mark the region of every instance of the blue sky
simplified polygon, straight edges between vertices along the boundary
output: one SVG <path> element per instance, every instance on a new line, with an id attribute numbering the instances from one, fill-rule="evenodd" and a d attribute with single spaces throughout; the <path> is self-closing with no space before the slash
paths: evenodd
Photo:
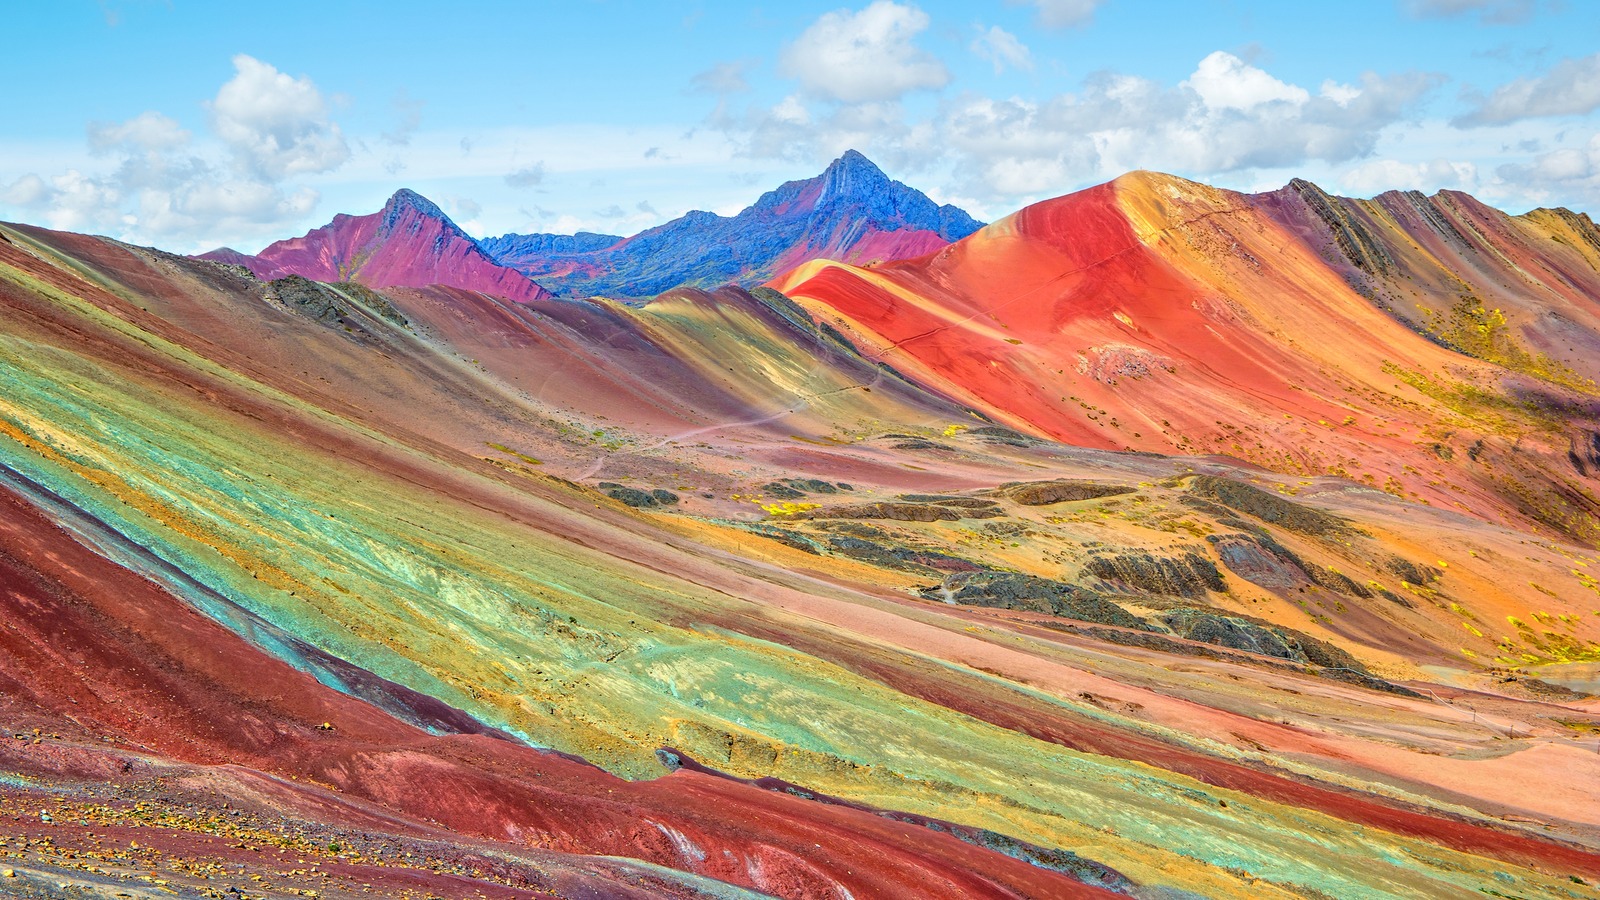
<path id="1" fill-rule="evenodd" d="M 7 11 L 6 114 L 0 122 L 0 218 L 99 233 L 190 253 L 226 243 L 248 251 L 323 223 L 339 212 L 370 213 L 400 186 L 432 197 L 473 234 L 589 230 L 628 234 L 697 208 L 733 213 L 784 180 L 812 176 L 847 147 L 861 149 L 895 177 L 985 219 L 1143 167 L 1233 188 L 1258 191 L 1304 176 L 1338 193 L 1366 196 L 1388 189 L 1464 189 L 1512 211 L 1554 204 L 1600 213 L 1600 4 L 1584 0 L 1378 0 L 1315 4 L 1233 1 L 1044 0 L 725 3 L 589 2 L 473 4 L 465 10 L 412 2 L 235 4 L 110 0 L 37 4 Z"/>

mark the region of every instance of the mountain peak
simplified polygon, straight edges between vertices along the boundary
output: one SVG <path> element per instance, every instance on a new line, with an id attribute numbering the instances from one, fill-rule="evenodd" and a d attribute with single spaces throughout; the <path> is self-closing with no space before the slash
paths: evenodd
<path id="1" fill-rule="evenodd" d="M 408 188 L 401 188 L 394 193 L 384 206 L 385 222 L 391 221 L 406 211 L 414 211 L 424 216 L 449 221 L 449 217 L 431 200 Z"/>
<path id="2" fill-rule="evenodd" d="M 276 242 L 252 258 L 221 248 L 206 255 L 209 260 L 245 265 L 260 277 L 275 278 L 293 274 L 325 282 L 358 281 L 372 288 L 443 286 L 478 291 L 516 301 L 536 300 L 549 295 L 542 287 L 519 272 L 499 265 L 433 202 L 409 188 L 396 191 L 379 212 L 362 216 L 337 215 L 331 223 L 297 238 Z"/>
<path id="3" fill-rule="evenodd" d="M 887 189 L 892 183 L 886 174 L 864 154 L 852 149 L 847 151 L 829 165 L 822 175 L 822 197 L 856 197 L 869 196 L 880 193 Z"/>

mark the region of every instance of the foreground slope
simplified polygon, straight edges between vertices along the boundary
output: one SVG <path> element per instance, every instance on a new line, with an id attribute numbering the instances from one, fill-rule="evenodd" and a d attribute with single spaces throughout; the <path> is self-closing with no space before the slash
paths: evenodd
<path id="1" fill-rule="evenodd" d="M 625 239 L 589 234 L 572 236 L 507 234 L 481 243 L 497 261 L 520 271 L 561 294 L 574 296 L 649 297 L 683 285 L 710 289 L 731 282 L 750 287 L 806 261 L 822 258 L 865 264 L 924 255 L 972 233 L 980 225 L 958 207 L 936 204 L 920 192 L 888 177 L 861 153 L 853 150 L 845 153 L 816 178 L 789 182 L 761 196 L 756 203 L 731 218 L 700 210 Z"/>
<path id="2" fill-rule="evenodd" d="M 52 821 L 10 819 L 29 873 L 57 873 L 72 860 L 39 848 L 151 819 L 177 858 L 233 864 L 244 853 L 217 844 L 240 809 L 259 830 L 299 836 L 288 848 L 366 877 L 345 844 L 351 832 L 382 835 L 355 855 L 431 860 L 408 876 L 434 895 L 461 896 L 513 883 L 575 896 L 622 882 L 690 896 L 732 885 L 781 897 L 900 896 L 910 890 L 981 896 L 1148 896 L 1581 895 L 1600 873 L 1595 700 L 1509 670 L 1535 662 L 1549 678 L 1599 648 L 1587 549 L 1327 479 L 1280 478 L 1220 459 L 1096 452 L 987 423 L 969 385 L 874 360 L 770 291 L 678 292 L 641 307 L 545 300 L 514 305 L 472 291 L 253 280 L 234 268 L 41 229 L 5 228 L 0 246 L 0 459 L 7 483 L 5 696 L 23 739 L 5 743 L 8 797 L 64 811 Z M 645 390 L 629 373 L 671 373 Z"/>

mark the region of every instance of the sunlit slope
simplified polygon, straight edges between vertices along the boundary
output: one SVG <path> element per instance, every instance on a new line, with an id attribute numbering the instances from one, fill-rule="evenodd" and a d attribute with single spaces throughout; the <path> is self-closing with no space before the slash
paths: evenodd
<path id="1" fill-rule="evenodd" d="M 827 321 L 836 321 L 881 359 L 1017 427 L 1079 445 L 1152 451 L 1226 454 L 1287 474 L 1343 476 L 1403 496 L 1496 518 L 1535 521 L 1559 533 L 1594 539 L 1591 470 L 1568 461 L 1568 447 L 1583 442 L 1595 419 L 1590 385 L 1550 369 L 1509 364 L 1505 353 L 1468 356 L 1384 308 L 1302 229 L 1279 221 L 1266 201 L 1152 173 L 1133 173 L 1111 183 L 1026 208 L 929 257 L 868 269 L 819 262 L 800 267 L 773 283 Z M 1544 246 L 1571 263 L 1578 250 L 1546 240 Z"/>
<path id="2" fill-rule="evenodd" d="M 600 412 L 611 422 L 660 432 L 663 436 L 701 434 L 771 423 L 773 430 L 819 434 L 912 421 L 946 422 L 965 414 L 953 403 L 861 358 L 853 346 L 817 327 L 803 310 L 768 289 L 751 294 L 733 286 L 711 293 L 685 287 L 637 307 L 606 300 L 544 300 L 514 304 L 477 293 L 436 288 L 425 290 L 396 289 L 388 293 L 413 322 L 499 381 L 551 409 L 591 416 Z"/>
<path id="3" fill-rule="evenodd" d="M 1523 848 L 1510 863 L 1449 849 L 1116 758 L 1080 753 L 898 691 L 773 637 L 858 630 L 881 646 L 919 644 L 949 659 L 990 652 L 977 635 L 918 621 L 881 622 L 894 614 L 824 583 L 802 592 L 792 579 L 732 565 L 691 542 L 653 538 L 592 495 L 545 481 L 529 488 L 448 447 L 406 440 L 362 423 L 361 409 L 330 410 L 226 367 L 146 324 L 136 303 L 2 245 L 0 358 L 9 388 L 0 403 L 0 460 L 208 587 L 306 643 L 540 743 L 577 754 L 631 777 L 659 773 L 653 750 L 667 744 L 742 776 L 774 776 L 879 806 L 961 820 L 1109 864 L 1141 883 L 1182 887 L 1210 895 L 1295 896 L 1308 886 L 1335 895 L 1393 892 L 1436 894 L 1502 885 L 1495 870 L 1509 870 L 1519 890 L 1561 896 L 1569 881 L 1518 867 L 1538 859 Z M 770 622 L 763 639 L 707 622 Z M 1048 690 L 1033 701 L 1046 709 L 1069 701 Z M 206 610 L 205 593 L 185 598 Z"/>

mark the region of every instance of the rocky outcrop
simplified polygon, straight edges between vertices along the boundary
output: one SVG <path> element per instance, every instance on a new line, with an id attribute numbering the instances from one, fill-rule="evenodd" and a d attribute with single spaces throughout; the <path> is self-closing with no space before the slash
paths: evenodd
<path id="1" fill-rule="evenodd" d="M 1315 184 L 1298 178 L 1290 181 L 1286 189 L 1300 199 L 1326 230 L 1327 235 L 1345 259 L 1357 268 L 1372 276 L 1386 276 L 1395 270 L 1395 263 L 1376 238 L 1344 205 L 1343 201 L 1328 194 Z"/>
<path id="2" fill-rule="evenodd" d="M 681 498 L 671 491 L 664 489 L 645 490 L 611 482 L 601 482 L 596 486 L 612 499 L 634 508 L 656 508 L 678 504 Z"/>
<path id="3" fill-rule="evenodd" d="M 1030 575 L 990 571 L 951 574 L 937 587 L 922 589 L 923 597 L 956 604 L 1038 612 L 1087 622 L 1139 629 L 1150 629 L 1148 623 L 1094 592 L 1074 585 Z"/>
<path id="4" fill-rule="evenodd" d="M 1227 586 L 1215 565 L 1206 557 L 1192 550 L 1176 557 L 1158 556 L 1148 553 L 1136 553 L 1092 556 L 1085 564 L 1085 575 L 1098 579 L 1109 589 L 1131 593 L 1143 593 L 1190 598 L 1203 597 L 1210 591 L 1226 592 Z"/>
<path id="5" fill-rule="evenodd" d="M 818 519 L 874 519 L 925 522 L 944 521 L 954 521 L 965 518 L 992 518 L 1002 516 L 1003 512 L 997 505 L 968 506 L 930 503 L 882 501 L 878 502 L 837 506 L 808 511 L 802 515 L 807 518 Z"/>
<path id="6" fill-rule="evenodd" d="M 970 572 L 979 571 L 983 568 L 972 561 L 941 552 L 922 548 L 892 545 L 848 535 L 832 535 L 827 540 L 827 550 L 840 555 L 887 568 L 917 572 Z"/>
<path id="7" fill-rule="evenodd" d="M 1015 482 L 1003 484 L 997 489 L 997 493 L 1021 505 L 1030 506 L 1040 506 L 1064 502 L 1077 501 L 1129 494 L 1135 492 L 1134 488 L 1125 486 L 1083 481 L 1055 480 L 1034 482 Z"/>
<path id="8" fill-rule="evenodd" d="M 1315 536 L 1326 536 L 1347 530 L 1346 522 L 1342 518 L 1297 503 L 1247 484 L 1218 476 L 1200 475 L 1192 479 L 1189 489 L 1193 494 L 1270 524 L 1303 534 Z"/>
<path id="9" fill-rule="evenodd" d="M 790 478 L 768 483 L 762 486 L 763 493 L 774 498 L 793 500 L 812 494 L 836 495 L 841 491 L 853 491 L 853 486 L 844 482 L 833 483 L 817 479 Z"/>

